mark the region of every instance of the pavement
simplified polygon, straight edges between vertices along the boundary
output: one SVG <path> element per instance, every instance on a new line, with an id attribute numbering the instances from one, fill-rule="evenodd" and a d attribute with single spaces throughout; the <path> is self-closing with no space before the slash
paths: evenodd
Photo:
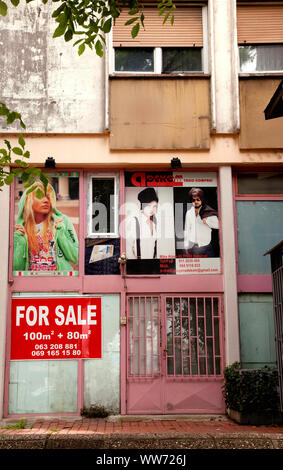
<path id="1" fill-rule="evenodd" d="M 183 450 L 230 450 L 234 449 L 249 450 L 264 450 L 282 452 L 283 448 L 283 425 L 277 426 L 254 426 L 237 424 L 225 415 L 217 415 L 201 416 L 196 415 L 186 416 L 181 415 L 177 416 L 110 416 L 106 418 L 60 417 L 26 417 L 26 426 L 22 429 L 16 429 L 22 418 L 12 418 L 0 420 L 0 451 L 15 449 L 36 450 L 91 449 L 113 451 L 137 449 L 144 450 L 160 449 Z"/>

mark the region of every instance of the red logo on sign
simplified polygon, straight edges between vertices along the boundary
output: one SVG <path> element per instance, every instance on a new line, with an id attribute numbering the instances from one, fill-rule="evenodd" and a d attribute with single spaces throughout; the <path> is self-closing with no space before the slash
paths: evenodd
<path id="1" fill-rule="evenodd" d="M 101 298 L 51 298 L 29 299 L 12 299 L 11 346 L 11 360 L 36 359 L 68 359 L 91 358 L 101 358 Z"/>

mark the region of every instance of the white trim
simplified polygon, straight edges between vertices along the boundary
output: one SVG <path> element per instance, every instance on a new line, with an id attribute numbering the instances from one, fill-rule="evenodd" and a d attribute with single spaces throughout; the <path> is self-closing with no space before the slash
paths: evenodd
<path id="1" fill-rule="evenodd" d="M 157 74 L 162 74 L 162 48 L 158 47 L 157 47 L 155 48 L 154 49 L 154 73 Z"/>
<path id="2" fill-rule="evenodd" d="M 238 305 L 237 280 L 235 241 L 235 225 L 233 205 L 233 192 L 232 169 L 230 166 L 224 167 L 220 165 L 219 172 L 220 195 L 221 217 L 221 224 L 223 271 L 224 290 L 223 294 L 226 338 L 225 339 L 225 357 L 226 365 L 230 365 L 235 361 L 240 361 L 240 333 L 239 328 Z"/>
<path id="3" fill-rule="evenodd" d="M 209 72 L 209 59 L 208 38 L 208 10 L 207 6 L 206 6 L 202 8 L 202 17 L 203 37 L 202 58 L 202 72 L 206 74 L 210 73 Z"/>
<path id="4" fill-rule="evenodd" d="M 216 115 L 216 94 L 215 71 L 215 53 L 214 46 L 215 48 L 214 33 L 214 0 L 210 0 L 208 7 L 207 16 L 208 26 L 209 50 L 208 59 L 210 68 L 211 76 L 210 82 L 211 100 L 211 129 L 216 129 L 216 122 L 217 124 Z"/>
<path id="5" fill-rule="evenodd" d="M 113 58 L 112 37 L 112 29 L 110 32 L 106 37 L 105 55 L 106 55 L 104 62 L 105 62 L 105 66 L 104 64 L 105 69 L 104 74 L 105 72 L 105 101 L 104 108 L 105 118 L 104 116 L 105 122 L 105 129 L 109 129 L 110 125 L 110 104 L 109 106 L 110 99 L 109 95 L 110 91 L 109 82 L 108 78 L 114 68 Z"/>
<path id="6" fill-rule="evenodd" d="M 240 118 L 240 98 L 239 85 L 239 81 L 236 76 L 239 66 L 238 40 L 237 39 L 237 4 L 235 1 L 232 5 L 233 24 L 232 26 L 233 30 L 232 53 L 234 67 L 233 68 L 233 75 L 235 78 L 235 95 L 234 102 L 235 100 L 234 111 L 235 123 L 236 129 L 240 130 L 241 121 Z"/>
<path id="7" fill-rule="evenodd" d="M 87 234 L 87 238 L 118 238 L 119 236 L 119 182 L 119 175 L 116 173 L 92 173 L 87 176 Z M 94 233 L 92 230 L 92 181 L 95 179 L 107 179 L 114 178 L 114 231 L 107 233 Z"/>

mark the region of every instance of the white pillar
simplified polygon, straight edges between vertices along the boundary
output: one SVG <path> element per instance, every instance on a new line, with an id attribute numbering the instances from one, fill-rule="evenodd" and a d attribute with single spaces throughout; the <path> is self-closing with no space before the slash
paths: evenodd
<path id="1" fill-rule="evenodd" d="M 235 361 L 240 361 L 240 344 L 237 290 L 236 250 L 235 249 L 235 226 L 233 200 L 232 172 L 231 167 L 220 167 L 219 171 L 220 187 L 221 222 L 222 244 L 223 266 L 224 294 L 225 343 L 225 353 L 226 365 L 230 365 Z"/>
<path id="2" fill-rule="evenodd" d="M 10 192 L 9 187 L 5 187 L 0 193 L 0 210 L 2 223 L 0 225 L 0 257 L 1 261 L 0 276 L 0 300 L 1 298 L 0 307 L 0 419 L 3 419 L 3 410 L 4 388 L 5 370 L 6 348 L 6 338 L 7 316 L 8 288 L 8 271 L 9 249 L 9 200 L 10 200 L 9 196 Z"/>
<path id="3" fill-rule="evenodd" d="M 218 133 L 235 133 L 239 128 L 239 118 L 238 65 L 237 27 L 236 10 L 236 0 L 210 0 L 208 14 L 210 54 L 211 84 L 212 120 L 212 128 Z"/>

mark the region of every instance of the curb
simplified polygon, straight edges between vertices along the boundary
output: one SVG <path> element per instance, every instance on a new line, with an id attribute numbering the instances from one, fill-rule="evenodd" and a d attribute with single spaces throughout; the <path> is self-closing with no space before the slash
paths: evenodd
<path id="1" fill-rule="evenodd" d="M 118 434 L 99 435 L 91 433 L 75 433 L 77 434 L 68 433 L 60 434 L 51 432 L 47 434 L 34 434 L 30 435 L 21 433 L 7 434 L 0 435 L 0 449 L 37 449 L 41 450 L 70 449 L 95 449 L 99 450 L 140 449 L 218 449 L 248 449 L 252 450 L 259 449 L 283 449 L 283 434 L 248 434 L 244 433 L 222 434 L 213 435 L 211 434 L 150 434 L 130 434 L 116 435 Z"/>

